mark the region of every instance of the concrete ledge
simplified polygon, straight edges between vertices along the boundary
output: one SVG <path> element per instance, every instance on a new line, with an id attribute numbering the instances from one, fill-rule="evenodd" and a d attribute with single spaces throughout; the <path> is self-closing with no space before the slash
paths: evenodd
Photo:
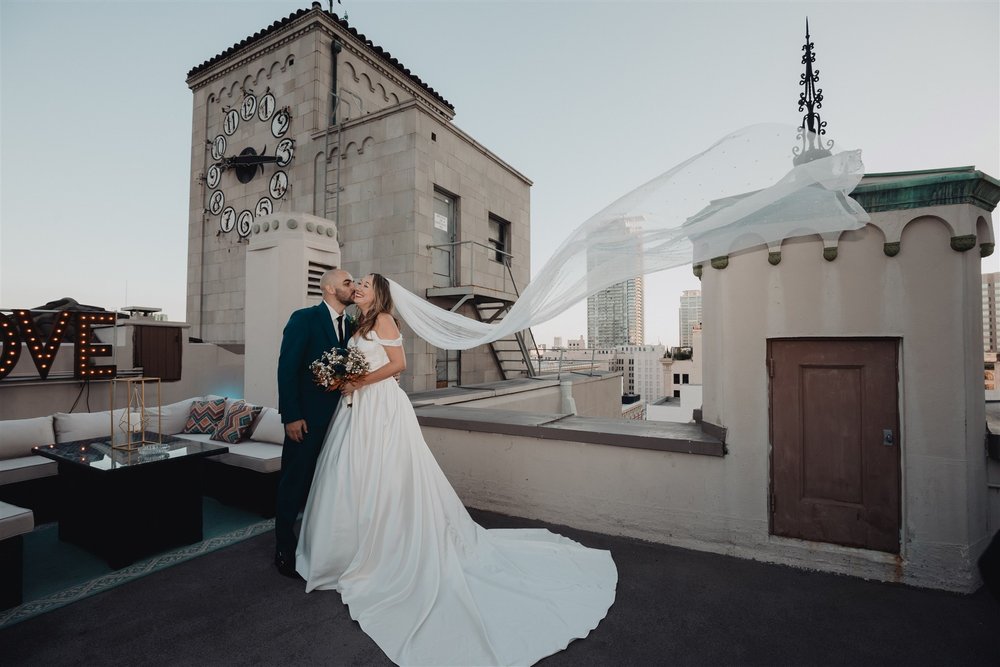
<path id="1" fill-rule="evenodd" d="M 722 457 L 725 453 L 724 441 L 706 434 L 697 424 L 681 424 L 550 414 L 439 405 L 426 405 L 415 408 L 420 426 L 501 434 L 595 444 Z"/>
<path id="2" fill-rule="evenodd" d="M 447 405 L 485 399 L 524 392 L 559 385 L 559 380 L 531 378 L 523 378 L 473 385 L 457 386 L 407 394 L 414 407 L 429 405 Z"/>

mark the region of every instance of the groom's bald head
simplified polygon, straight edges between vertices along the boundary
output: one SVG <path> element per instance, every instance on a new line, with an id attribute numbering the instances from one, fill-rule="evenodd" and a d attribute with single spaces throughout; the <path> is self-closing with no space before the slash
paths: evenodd
<path id="1" fill-rule="evenodd" d="M 342 269 L 332 269 L 327 271 L 321 276 L 320 285 L 324 300 L 331 301 L 331 306 L 333 301 L 345 305 L 349 305 L 353 302 L 354 288 L 354 281 L 352 275 L 348 272 Z"/>

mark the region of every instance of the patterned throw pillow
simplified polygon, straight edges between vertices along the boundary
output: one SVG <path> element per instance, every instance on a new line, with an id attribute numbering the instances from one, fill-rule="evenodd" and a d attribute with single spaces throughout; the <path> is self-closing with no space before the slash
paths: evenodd
<path id="1" fill-rule="evenodd" d="M 227 411 L 224 418 L 213 433 L 211 439 L 232 444 L 236 444 L 247 438 L 251 432 L 251 427 L 262 411 L 262 406 L 251 405 L 240 400 L 232 403 Z"/>
<path id="2" fill-rule="evenodd" d="M 197 401 L 192 403 L 189 415 L 182 433 L 201 434 L 213 434 L 225 415 L 225 398 Z"/>

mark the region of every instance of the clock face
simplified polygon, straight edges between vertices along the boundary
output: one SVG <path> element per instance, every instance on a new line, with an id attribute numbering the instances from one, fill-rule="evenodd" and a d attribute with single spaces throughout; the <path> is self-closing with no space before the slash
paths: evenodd
<path id="1" fill-rule="evenodd" d="M 232 231 L 236 223 L 236 213 L 234 208 L 231 206 L 225 208 L 220 217 L 220 227 L 222 231 L 227 233 Z"/>
<path id="2" fill-rule="evenodd" d="M 257 100 L 251 93 L 245 96 L 240 109 L 240 116 L 245 121 L 250 121 L 253 117 L 256 111 L 257 105 Z"/>
<path id="3" fill-rule="evenodd" d="M 249 237 L 253 215 L 249 210 L 242 210 L 237 219 L 237 232 L 241 238 Z"/>
<path id="4" fill-rule="evenodd" d="M 293 119 L 288 107 L 279 108 L 276 96 L 269 90 L 257 98 L 251 90 L 245 90 L 241 102 L 235 108 L 225 108 L 210 120 L 211 137 L 210 151 L 212 162 L 206 169 L 205 180 L 208 191 L 206 206 L 209 214 L 218 217 L 220 230 L 224 233 L 235 231 L 242 238 L 249 236 L 254 219 L 270 215 L 279 207 L 290 189 L 287 169 L 294 160 L 295 140 L 289 136 Z"/>
<path id="5" fill-rule="evenodd" d="M 240 117 L 237 111 L 235 109 L 228 112 L 225 117 L 223 128 L 226 135 L 232 136 L 238 128 Z"/>
<path id="6" fill-rule="evenodd" d="M 220 184 L 222 172 L 221 169 L 218 165 L 214 164 L 209 167 L 206 176 L 206 182 L 209 188 L 214 190 Z"/>
<path id="7" fill-rule="evenodd" d="M 271 121 L 271 129 L 272 135 L 276 138 L 280 138 L 288 131 L 290 123 L 290 116 L 288 112 L 283 110 L 275 114 Z"/>
<path id="8" fill-rule="evenodd" d="M 215 137 L 212 144 L 212 149 L 211 153 L 214 160 L 220 160 L 226 154 L 227 142 L 226 137 L 220 134 Z"/>
<path id="9" fill-rule="evenodd" d="M 288 185 L 288 178 L 286 172 L 282 171 L 277 171 L 271 178 L 269 184 L 269 194 L 275 199 L 281 199 L 287 191 Z"/>
<path id="10" fill-rule="evenodd" d="M 262 197 L 257 203 L 255 210 L 255 216 L 259 218 L 269 215 L 273 212 L 273 201 L 267 197 Z"/>
<path id="11" fill-rule="evenodd" d="M 293 156 L 294 140 L 287 138 L 282 140 L 276 145 L 275 154 L 278 159 L 276 162 L 277 166 L 282 168 L 288 166 L 291 162 Z"/>
<path id="12" fill-rule="evenodd" d="M 209 201 L 209 210 L 214 215 L 219 215 L 222 211 L 225 205 L 225 194 L 220 190 L 214 190 Z"/>
<path id="13" fill-rule="evenodd" d="M 266 93 L 259 101 L 257 113 L 260 121 L 267 122 L 272 116 L 276 108 L 276 99 L 274 95 L 270 93 Z"/>

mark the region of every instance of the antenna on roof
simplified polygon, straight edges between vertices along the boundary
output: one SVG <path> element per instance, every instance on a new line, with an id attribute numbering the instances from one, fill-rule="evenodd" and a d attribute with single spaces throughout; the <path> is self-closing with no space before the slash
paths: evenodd
<path id="1" fill-rule="evenodd" d="M 330 15 L 331 14 L 333 14 L 333 0 L 328 0 L 328 6 Z M 347 20 L 348 17 L 346 11 L 345 11 L 343 15 L 343 20 Z M 341 0 L 337 0 L 337 5 L 342 5 L 342 4 Z"/>

